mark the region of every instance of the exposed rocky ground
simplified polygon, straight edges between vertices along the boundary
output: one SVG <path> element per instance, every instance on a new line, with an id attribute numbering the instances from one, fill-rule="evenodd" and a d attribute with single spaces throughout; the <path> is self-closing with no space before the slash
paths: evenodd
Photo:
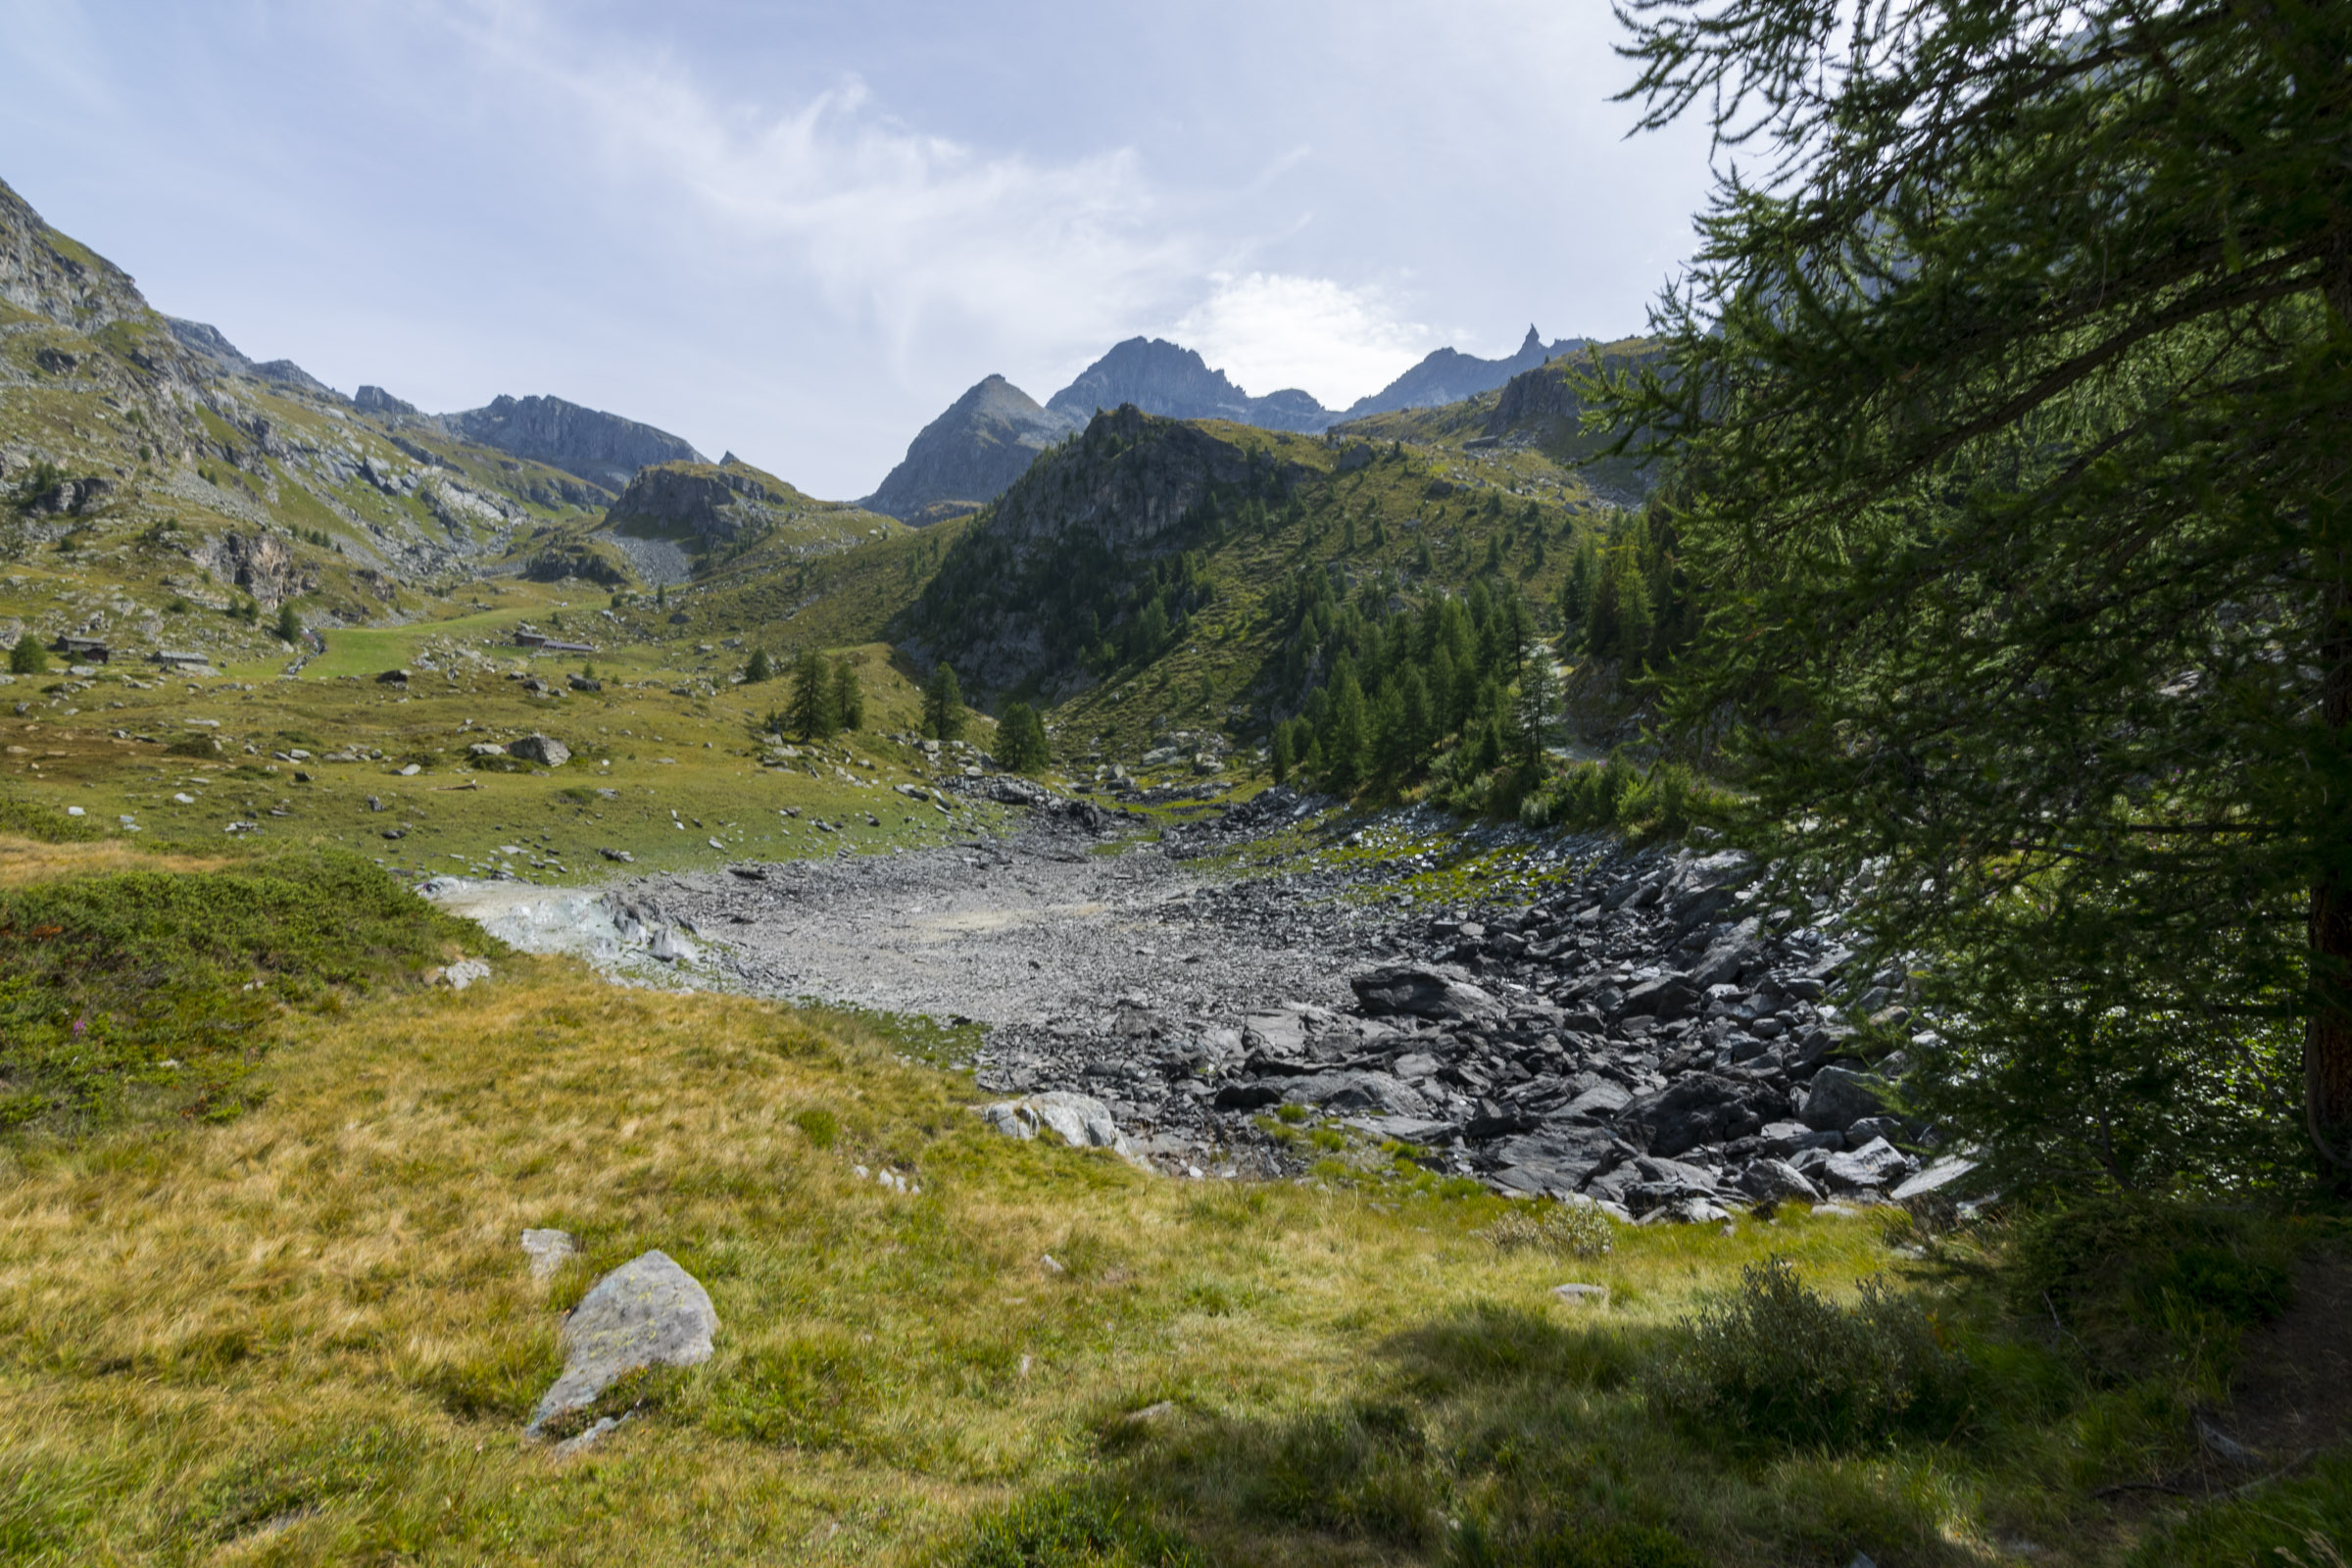
<path id="1" fill-rule="evenodd" d="M 1904 1027 L 1900 975 L 1858 976 L 1834 933 L 1765 906 L 1748 858 L 1583 838 L 1548 843 L 1549 890 L 1525 905 L 1435 908 L 1391 885 L 1433 863 L 1432 854 L 1304 861 L 1238 877 L 1211 854 L 1311 813 L 1317 805 L 1277 790 L 1235 811 L 1107 855 L 1113 821 L 1091 803 L 1048 800 L 1019 836 L 891 858 L 850 858 L 646 880 L 608 897 L 622 926 L 650 945 L 682 927 L 740 984 L 770 994 L 979 1020 L 992 1028 L 973 1064 L 981 1086 L 1012 1097 L 1076 1093 L 1100 1101 L 1127 1148 L 1166 1169 L 1268 1174 L 1298 1168 L 1297 1139 L 1274 1134 L 1266 1118 L 1343 1127 L 1418 1150 L 1425 1163 L 1520 1195 L 1584 1196 L 1637 1216 L 1714 1219 L 1728 1202 L 1883 1197 L 1955 1173 L 1954 1161 L 1922 1175 L 1911 1129 L 1884 1110 L 1878 1092 L 1900 1059 L 1865 1066 L 1833 997 Z"/>

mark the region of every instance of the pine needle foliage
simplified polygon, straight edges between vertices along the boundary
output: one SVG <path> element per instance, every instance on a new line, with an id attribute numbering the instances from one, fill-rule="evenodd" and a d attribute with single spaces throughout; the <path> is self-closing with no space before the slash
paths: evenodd
<path id="1" fill-rule="evenodd" d="M 1816 0 L 1627 0 L 1640 98 L 1654 128 L 1696 109 L 1737 158 L 1702 220 L 1699 262 L 1655 316 L 1670 345 L 1663 368 L 1594 389 L 1630 447 L 1676 464 L 1674 525 L 1686 571 L 1707 587 L 1704 627 L 1673 679 L 1669 711 L 1688 733 L 1719 742 L 1788 856 L 1827 877 L 1872 871 L 1869 920 L 1882 947 L 1935 952 L 1926 999 L 1953 1020 L 1914 1085 L 1923 1108 L 1961 1115 L 2015 1179 L 2231 1187 L 2280 1180 L 2312 1157 L 2339 1183 L 2352 1171 L 2352 341 L 2351 12 L 2340 6 L 1960 0 L 1856 9 Z"/>

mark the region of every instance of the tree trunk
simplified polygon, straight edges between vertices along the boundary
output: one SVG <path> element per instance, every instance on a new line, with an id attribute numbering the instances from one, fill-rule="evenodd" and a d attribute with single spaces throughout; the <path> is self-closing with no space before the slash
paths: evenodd
<path id="1" fill-rule="evenodd" d="M 2352 1194 L 2352 878 L 2331 842 L 2334 834 L 2323 825 L 2319 871 L 2310 895 L 2308 932 L 2310 1005 L 2304 1052 L 2307 1122 L 2324 1181 L 2339 1192 Z M 2320 633 L 2322 721 L 2340 750 L 2352 729 L 2352 553 L 2339 541 L 2323 540 L 2321 562 L 2332 562 L 2333 572 L 2323 598 Z M 2336 226 L 2324 294 L 2340 330 L 2352 323 L 2352 227 Z M 2344 413 L 2337 409 L 2321 426 L 2337 428 L 2335 480 L 2342 479 Z M 2352 812 L 2352 802 L 2328 802 L 2332 817 L 2340 821 Z"/>

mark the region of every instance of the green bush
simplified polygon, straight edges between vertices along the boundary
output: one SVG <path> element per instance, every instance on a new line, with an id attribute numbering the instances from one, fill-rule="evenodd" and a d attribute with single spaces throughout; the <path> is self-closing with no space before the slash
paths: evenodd
<path id="1" fill-rule="evenodd" d="M 793 1122 L 809 1140 L 812 1146 L 820 1150 L 832 1149 L 837 1141 L 839 1133 L 838 1119 L 832 1111 L 819 1107 L 808 1107 L 796 1112 L 792 1118 Z"/>
<path id="2" fill-rule="evenodd" d="M 34 884 L 0 894 L 0 1126 L 72 1133 L 135 1115 L 224 1119 L 254 1103 L 254 1075 L 270 1046 L 282 1008 L 329 1009 L 344 993 L 395 981 L 437 959 L 445 943 L 468 940 L 476 951 L 492 945 L 473 924 L 443 913 L 368 861 L 344 852 L 295 852 L 214 872 L 177 874 L 143 871 Z"/>
<path id="3" fill-rule="evenodd" d="M 1548 1203 L 1512 1208 L 1481 1233 L 1500 1250 L 1539 1250 L 1581 1258 L 1604 1256 L 1611 1250 L 1613 1235 L 1609 1220 L 1597 1206 L 1586 1203 Z"/>
<path id="4" fill-rule="evenodd" d="M 50 667 L 50 660 L 47 651 L 33 632 L 26 630 L 22 634 L 10 652 L 9 670 L 16 674 L 36 674 L 46 672 Z"/>
<path id="5" fill-rule="evenodd" d="M 1703 1308 L 1686 1326 L 1690 1343 L 1657 1374 L 1660 1402 L 1701 1431 L 1722 1430 L 1740 1440 L 1841 1447 L 1884 1439 L 1906 1430 L 1949 1434 L 1965 1411 L 1966 1361 L 1943 1344 L 1934 1318 L 1915 1300 L 1873 1279 L 1863 1281 L 1858 1305 L 1844 1309 L 1803 1285 L 1788 1259 L 1777 1257 L 1743 1268 L 1739 1290 Z"/>
<path id="6" fill-rule="evenodd" d="M 0 796 L 0 833 L 50 843 L 88 842 L 104 837 L 104 830 L 85 817 L 74 817 L 55 808 L 40 803 Z"/>

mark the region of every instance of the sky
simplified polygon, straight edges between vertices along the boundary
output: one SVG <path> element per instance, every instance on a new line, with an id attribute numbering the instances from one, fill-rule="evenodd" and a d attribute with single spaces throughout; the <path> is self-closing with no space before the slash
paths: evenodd
<path id="1" fill-rule="evenodd" d="M 1689 123 L 1628 139 L 1635 107 L 1610 101 L 1634 76 L 1601 1 L 1189 0 L 1184 6 L 576 0 L 0 0 L 0 174 L 50 221 L 130 271 L 158 310 L 214 323 L 255 360 L 289 358 L 345 393 L 373 382 L 432 413 L 481 406 L 498 393 L 554 395 L 674 430 L 713 458 L 728 450 L 820 496 L 867 495 L 921 426 L 983 375 L 1002 372 L 1042 402 L 1115 342 L 1140 332 L 1193 346 L 1253 395 L 1297 385 L 1336 408 L 1377 389 L 1436 346 L 1507 355 L 1533 323 L 1548 338 L 1631 334 L 1689 253 L 1709 181 L 1705 127 Z"/>

